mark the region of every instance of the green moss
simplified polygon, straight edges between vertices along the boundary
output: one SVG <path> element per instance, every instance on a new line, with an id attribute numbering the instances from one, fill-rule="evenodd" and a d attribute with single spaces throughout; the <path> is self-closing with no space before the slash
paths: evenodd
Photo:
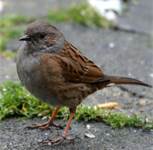
<path id="1" fill-rule="evenodd" d="M 42 103 L 39 101 L 34 97 L 29 94 L 20 84 L 11 82 L 12 81 L 7 81 L 9 82 L 6 82 L 0 86 L 0 119 L 4 119 L 4 118 L 16 115 L 17 116 L 22 116 L 31 117 L 39 115 L 39 113 L 45 114 L 44 113 L 44 111 L 48 110 L 48 113 L 50 109 L 48 105 L 47 107 L 47 104 Z"/>
<path id="2" fill-rule="evenodd" d="M 3 38 L 0 34 L 0 52 L 4 50 L 8 41 L 8 39 L 4 37 Z"/>
<path id="3" fill-rule="evenodd" d="M 6 58 L 11 58 L 9 59 L 15 58 L 16 54 L 15 52 L 9 51 L 2 51 L 1 50 L 0 55 Z"/>
<path id="4" fill-rule="evenodd" d="M 11 81 L 8 81 L 0 85 L 0 120 L 13 116 L 20 116 L 29 118 L 34 117 L 38 117 L 49 116 L 51 113 L 53 109 L 54 108 L 38 100 L 34 97 L 23 87 L 18 83 L 15 83 Z M 114 128 L 131 127 L 135 127 L 149 129 L 153 129 L 153 122 L 151 121 L 146 123 L 142 118 L 135 115 L 129 116 L 126 114 L 115 112 L 94 107 L 84 106 L 85 105 L 80 105 L 77 110 L 75 117 L 76 120 L 81 121 L 94 121 L 103 122 L 113 127 Z M 64 107 L 59 111 L 57 118 L 61 119 L 65 118 L 68 119 L 69 113 L 68 109 Z"/>
<path id="5" fill-rule="evenodd" d="M 90 6 L 87 4 L 79 4 L 81 5 L 76 5 L 71 7 L 64 10 L 53 10 L 49 12 L 48 16 L 48 20 L 52 22 L 62 22 L 67 21 L 77 23 L 85 26 L 92 27 L 97 27 L 108 28 L 113 26 L 112 22 L 108 21 L 107 19 L 103 17 Z"/>
<path id="6" fill-rule="evenodd" d="M 10 27 L 17 25 L 20 25 L 31 21 L 32 19 L 33 18 L 29 18 L 25 16 L 16 15 L 14 14 L 9 14 L 11 15 L 6 15 L 1 17 L 0 20 L 0 26 L 1 28 Z"/>
<path id="7" fill-rule="evenodd" d="M 104 116 L 104 120 L 108 125 L 109 123 L 112 127 L 116 128 L 117 127 L 122 127 L 126 126 L 131 127 L 142 127 L 144 124 L 143 120 L 139 117 L 136 115 L 129 116 L 122 113 L 109 113 L 111 114 L 106 114 L 108 115 Z"/>

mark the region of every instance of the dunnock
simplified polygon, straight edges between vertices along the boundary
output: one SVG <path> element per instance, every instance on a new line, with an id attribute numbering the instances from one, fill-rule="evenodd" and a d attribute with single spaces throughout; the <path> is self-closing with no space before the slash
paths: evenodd
<path id="1" fill-rule="evenodd" d="M 51 140 L 43 141 L 52 144 L 59 143 L 66 139 L 71 122 L 76 110 L 77 106 L 82 102 L 84 98 L 98 90 L 102 89 L 111 83 L 118 84 L 133 84 L 151 87 L 151 86 L 143 82 L 138 80 L 125 77 L 111 76 L 105 75 L 102 70 L 86 57 L 75 47 L 65 39 L 62 33 L 55 27 L 45 22 L 37 21 L 30 24 L 27 29 L 24 36 L 20 38 L 20 41 L 25 41 L 22 46 L 17 55 L 17 69 L 18 75 L 21 81 L 26 88 L 35 96 L 41 100 L 42 100 L 56 107 L 52 114 L 48 122 L 43 124 L 39 124 L 32 127 L 45 129 L 52 125 L 56 125 L 53 122 L 58 111 L 61 106 L 67 106 L 70 111 L 70 117 L 64 130 L 64 133 L 58 138 Z"/>

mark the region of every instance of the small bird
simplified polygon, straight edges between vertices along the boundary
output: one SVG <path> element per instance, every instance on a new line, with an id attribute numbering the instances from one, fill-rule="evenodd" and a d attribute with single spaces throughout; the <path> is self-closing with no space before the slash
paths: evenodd
<path id="1" fill-rule="evenodd" d="M 17 54 L 17 59 L 16 64 L 17 68 L 17 72 L 22 84 L 36 97 L 41 100 L 55 106 L 55 109 L 47 122 L 43 124 L 35 124 L 32 128 L 38 128 L 45 129 L 52 125 L 58 127 L 58 125 L 54 124 L 54 120 L 61 106 L 65 106 L 69 108 L 70 112 L 70 116 L 62 135 L 54 139 L 49 139 L 42 142 L 50 144 L 55 144 L 60 143 L 66 139 L 71 139 L 68 136 L 68 131 L 70 127 L 71 122 L 75 114 L 76 109 L 79 104 L 89 95 L 97 91 L 106 87 L 111 83 L 118 84 L 133 84 L 151 87 L 150 85 L 138 80 L 126 77 L 111 76 L 104 74 L 102 69 L 95 65 L 93 61 L 90 60 L 81 53 L 78 49 L 65 39 L 64 35 L 55 27 L 46 22 L 42 21 L 35 21 L 29 25 L 26 31 L 24 36 L 19 39 L 20 41 L 24 41 L 22 45 Z"/>

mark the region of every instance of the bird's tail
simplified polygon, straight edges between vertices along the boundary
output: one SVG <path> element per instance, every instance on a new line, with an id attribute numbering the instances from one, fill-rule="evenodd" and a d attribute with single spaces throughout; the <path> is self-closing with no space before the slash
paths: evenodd
<path id="1" fill-rule="evenodd" d="M 152 86 L 139 80 L 132 78 L 117 76 L 112 76 L 104 75 L 103 77 L 98 79 L 95 81 L 94 82 L 94 83 L 107 82 L 109 84 L 113 83 L 116 84 L 131 84 L 144 86 L 149 87 L 151 88 Z"/>

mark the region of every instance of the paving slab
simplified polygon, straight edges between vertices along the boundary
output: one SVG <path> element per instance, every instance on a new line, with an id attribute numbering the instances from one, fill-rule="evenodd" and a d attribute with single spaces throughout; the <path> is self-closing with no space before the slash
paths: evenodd
<path id="1" fill-rule="evenodd" d="M 124 29 L 129 30 L 136 32 L 148 34 L 153 35 L 153 1 L 151 0 L 135 0 L 137 1 L 132 1 L 132 2 L 128 4 L 128 11 L 127 11 L 122 15 L 118 18 L 118 22 L 120 27 Z"/>
<path id="2" fill-rule="evenodd" d="M 40 122 L 44 122 L 39 119 L 34 118 L 36 119 L 29 120 L 15 119 L 9 119 L 1 123 L 0 124 L 0 146 L 1 150 L 51 150 L 49 149 L 56 150 L 66 150 L 64 149 L 70 150 L 74 149 L 75 150 L 153 150 L 153 132 L 147 132 L 140 129 L 127 128 L 121 129 L 112 129 L 112 128 L 101 123 L 89 122 L 91 123 L 83 122 L 79 122 L 79 123 L 74 121 L 73 123 L 71 132 L 73 136 L 76 136 L 74 143 L 71 143 L 65 142 L 62 144 L 55 146 L 44 145 L 40 143 L 42 139 L 43 140 L 44 140 L 48 138 L 53 138 L 62 133 L 62 131 L 61 130 L 57 130 L 53 127 L 47 130 L 42 131 L 38 129 L 32 130 L 26 129 L 27 125 L 31 125 L 33 123 Z M 92 133 L 96 137 L 92 139 L 84 137 L 86 133 Z M 62 121 L 56 121 L 59 123 L 65 123 Z M 91 127 L 90 129 L 87 129 L 87 125 Z"/>

